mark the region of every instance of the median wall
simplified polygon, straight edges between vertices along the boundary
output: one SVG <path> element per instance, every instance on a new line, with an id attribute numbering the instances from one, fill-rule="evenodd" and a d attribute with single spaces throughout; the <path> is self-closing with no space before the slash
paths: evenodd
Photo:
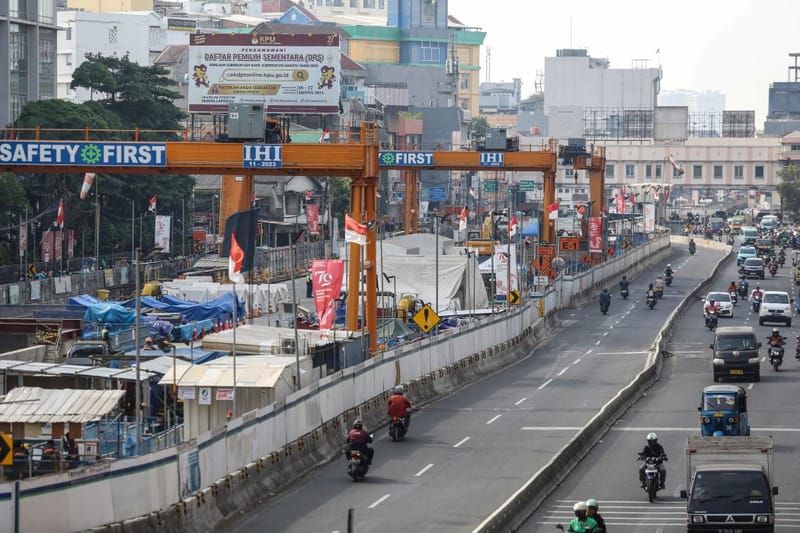
<path id="1" fill-rule="evenodd" d="M 515 310 L 469 324 L 456 330 L 388 351 L 358 365 L 343 370 L 288 396 L 285 401 L 247 414 L 186 444 L 146 456 L 115 461 L 92 469 L 22 482 L 19 518 L 22 530 L 39 531 L 85 530 L 106 523 L 95 531 L 209 531 L 229 517 L 251 508 L 301 474 L 338 455 L 344 440 L 345 429 L 354 417 L 362 417 L 371 429 L 384 424 L 387 392 L 398 383 L 407 383 L 411 399 L 421 405 L 528 354 L 553 326 L 560 301 L 572 306 L 587 298 L 607 279 L 612 280 L 625 270 L 640 268 L 659 260 L 670 247 L 669 237 L 663 236 L 623 256 L 610 261 L 597 273 L 556 281 L 552 289 Z M 0 485 L 0 531 L 12 531 L 14 517 L 11 484 Z"/>

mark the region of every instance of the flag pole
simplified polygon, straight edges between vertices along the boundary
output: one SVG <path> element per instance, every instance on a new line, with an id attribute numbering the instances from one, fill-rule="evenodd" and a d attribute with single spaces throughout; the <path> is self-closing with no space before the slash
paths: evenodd
<path id="1" fill-rule="evenodd" d="M 232 347 L 233 369 L 233 418 L 237 417 L 237 364 L 236 335 L 237 309 L 238 299 L 236 293 L 236 283 L 232 280 L 233 303 L 232 304 Z"/>

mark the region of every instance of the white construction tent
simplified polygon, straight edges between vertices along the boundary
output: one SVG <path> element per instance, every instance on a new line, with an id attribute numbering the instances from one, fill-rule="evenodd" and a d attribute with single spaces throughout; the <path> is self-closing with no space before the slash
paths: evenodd
<path id="1" fill-rule="evenodd" d="M 234 285 L 214 282 L 210 276 L 193 276 L 183 279 L 176 279 L 162 283 L 161 293 L 188 301 L 197 302 L 209 301 L 233 290 Z M 237 295 L 241 301 L 254 308 L 259 307 L 263 313 L 277 309 L 277 302 L 291 300 L 287 283 L 278 284 L 239 284 L 235 285 Z"/>

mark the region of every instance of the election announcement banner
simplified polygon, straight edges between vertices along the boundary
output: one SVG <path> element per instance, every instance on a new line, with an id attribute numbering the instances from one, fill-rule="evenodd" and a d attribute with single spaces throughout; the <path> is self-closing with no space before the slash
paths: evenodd
<path id="1" fill-rule="evenodd" d="M 341 289 L 344 273 L 344 260 L 312 260 L 312 285 L 316 311 L 319 318 L 319 324 L 320 332 L 331 329 L 335 316 L 335 301 L 339 296 Z"/>
<path id="2" fill-rule="evenodd" d="M 306 209 L 306 217 L 308 229 L 311 234 L 319 234 L 319 206 L 315 205 L 307 205 L 305 209 Z"/>
<path id="3" fill-rule="evenodd" d="M 594 253 L 599 253 L 603 251 L 602 226 L 602 217 L 589 217 L 589 252 Z"/>
<path id="4" fill-rule="evenodd" d="M 209 112 L 226 111 L 231 103 L 261 104 L 271 113 L 338 113 L 341 84 L 341 56 L 339 34 L 332 32 L 313 34 L 304 33 L 290 34 L 215 34 L 195 33 L 190 35 L 189 57 L 191 65 L 188 99 L 190 112 Z"/>

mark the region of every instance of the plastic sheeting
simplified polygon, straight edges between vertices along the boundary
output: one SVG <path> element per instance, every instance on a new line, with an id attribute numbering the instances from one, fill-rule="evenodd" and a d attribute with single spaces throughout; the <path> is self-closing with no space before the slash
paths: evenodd
<path id="1" fill-rule="evenodd" d="M 88 306 L 84 315 L 83 319 L 86 324 L 94 324 L 98 323 L 103 324 L 107 323 L 113 326 L 118 326 L 122 324 L 132 324 L 135 320 L 135 311 L 128 309 L 120 304 L 103 302 L 102 303 L 92 304 Z"/>
<path id="2" fill-rule="evenodd" d="M 219 320 L 226 321 L 232 318 L 234 298 L 232 292 L 224 293 L 216 299 L 201 303 L 188 302 L 169 296 L 164 297 L 160 300 L 152 297 L 141 297 L 141 306 L 155 309 L 161 312 L 174 313 L 179 313 L 188 321 Z M 237 306 L 237 317 L 244 316 L 245 307 L 240 300 Z M 129 308 L 135 306 L 135 298 L 121 304 Z"/>
<path id="3" fill-rule="evenodd" d="M 103 302 L 97 298 L 90 295 L 85 294 L 83 295 L 76 296 L 68 299 L 68 305 L 80 306 L 85 307 L 96 304 Z"/>

